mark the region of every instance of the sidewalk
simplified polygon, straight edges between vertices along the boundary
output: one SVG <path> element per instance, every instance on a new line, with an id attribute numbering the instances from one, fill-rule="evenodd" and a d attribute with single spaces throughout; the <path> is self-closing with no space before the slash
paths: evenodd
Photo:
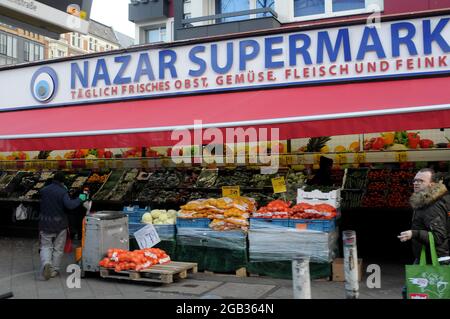
<path id="1" fill-rule="evenodd" d="M 38 241 L 31 239 L 9 238 L 0 237 L 0 294 L 12 291 L 15 298 L 22 299 L 147 299 L 230 299 L 234 298 L 247 299 L 292 299 L 292 280 L 275 279 L 268 277 L 254 277 L 240 278 L 233 275 L 225 275 L 200 273 L 189 275 L 188 278 L 168 285 L 154 284 L 148 283 L 144 284 L 133 282 L 106 280 L 95 274 L 90 275 L 81 280 L 81 288 L 69 289 L 66 284 L 67 277 L 71 274 L 64 273 L 60 276 L 48 281 L 42 281 L 38 279 L 39 262 L 38 247 Z M 360 299 L 400 299 L 404 276 L 403 265 L 381 265 L 382 273 L 381 281 L 382 285 L 381 289 L 368 289 L 365 283 L 365 275 L 360 285 Z M 311 286 L 313 299 L 345 299 L 344 283 L 325 281 L 312 281 Z M 62 264 L 69 265 L 74 261 L 73 256 L 66 254 Z"/>

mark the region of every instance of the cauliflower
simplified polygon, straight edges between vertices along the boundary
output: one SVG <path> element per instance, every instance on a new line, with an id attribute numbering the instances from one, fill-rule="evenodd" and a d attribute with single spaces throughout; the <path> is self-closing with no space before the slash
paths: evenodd
<path id="1" fill-rule="evenodd" d="M 157 219 L 160 217 L 163 212 L 165 212 L 165 210 L 152 210 L 151 213 L 152 218 Z"/>
<path id="2" fill-rule="evenodd" d="M 152 224 L 153 219 L 151 214 L 149 213 L 145 213 L 142 217 L 141 222 L 142 220 L 142 223 L 148 224 Z"/>

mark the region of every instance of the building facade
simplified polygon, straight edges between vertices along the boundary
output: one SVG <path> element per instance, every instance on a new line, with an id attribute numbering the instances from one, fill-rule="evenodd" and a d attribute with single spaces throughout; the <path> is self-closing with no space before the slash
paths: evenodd
<path id="1" fill-rule="evenodd" d="M 0 66 L 30 62 L 48 59 L 60 58 L 113 50 L 130 46 L 134 44 L 134 39 L 127 36 L 116 31 L 111 27 L 102 24 L 92 19 L 89 25 L 89 33 L 86 35 L 74 32 L 62 34 L 58 40 L 54 39 L 9 25 L 0 23 Z"/>
<path id="2" fill-rule="evenodd" d="M 48 41 L 44 36 L 17 28 L 13 27 L 9 25 L 0 23 L 0 66 L 5 65 L 16 64 L 35 61 L 42 60 L 48 57 L 46 48 L 48 47 Z"/>
<path id="3" fill-rule="evenodd" d="M 102 24 L 92 19 L 89 26 L 89 33 L 86 35 L 74 32 L 61 35 L 60 39 L 58 40 L 49 39 L 49 43 L 48 54 L 49 58 L 58 58 L 107 51 L 118 49 L 123 47 L 116 34 L 113 28 Z M 129 41 L 133 42 L 133 38 Z"/>
<path id="4" fill-rule="evenodd" d="M 194 0 L 166 0 L 148 1 L 132 0 L 129 6 L 129 20 L 136 24 L 136 39 L 139 44 L 166 42 L 216 36 L 262 30 L 267 30 L 295 25 L 304 26 L 314 24 L 324 24 L 344 22 L 372 17 L 375 22 L 378 17 L 393 16 L 414 13 L 441 11 L 450 9 L 450 0 L 410 0 L 406 1 L 390 0 Z"/>

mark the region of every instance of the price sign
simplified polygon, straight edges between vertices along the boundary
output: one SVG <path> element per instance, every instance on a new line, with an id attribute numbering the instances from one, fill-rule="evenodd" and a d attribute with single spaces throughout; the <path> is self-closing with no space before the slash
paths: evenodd
<path id="1" fill-rule="evenodd" d="M 116 167 L 116 168 L 120 169 L 124 167 L 124 162 L 121 160 L 117 160 L 115 161 Z"/>
<path id="2" fill-rule="evenodd" d="M 222 189 L 222 196 L 224 197 L 235 198 L 240 197 L 240 186 L 223 186 Z"/>
<path id="3" fill-rule="evenodd" d="M 53 165 L 53 161 L 45 161 L 45 168 L 48 169 L 52 169 Z"/>
<path id="4" fill-rule="evenodd" d="M 408 159 L 407 152 L 405 151 L 403 152 L 396 152 L 395 157 L 397 162 L 406 162 Z"/>
<path id="5" fill-rule="evenodd" d="M 337 154 L 335 160 L 338 164 L 343 164 L 347 163 L 347 156 L 343 154 Z"/>
<path id="6" fill-rule="evenodd" d="M 315 154 L 314 157 L 314 164 L 319 164 L 320 162 L 320 157 L 323 155 L 319 154 Z"/>
<path id="7" fill-rule="evenodd" d="M 106 167 L 106 165 L 105 160 L 100 160 L 96 163 L 98 164 L 98 168 L 102 169 Z"/>
<path id="8" fill-rule="evenodd" d="M 295 164 L 295 157 L 291 155 L 288 155 L 286 158 L 286 163 L 287 165 L 291 165 Z"/>
<path id="9" fill-rule="evenodd" d="M 86 167 L 90 169 L 94 167 L 94 161 L 92 159 L 88 159 L 87 161 L 86 159 Z"/>
<path id="10" fill-rule="evenodd" d="M 24 168 L 27 170 L 29 170 L 33 168 L 32 162 L 28 161 L 27 160 L 24 164 Z"/>
<path id="11" fill-rule="evenodd" d="M 366 153 L 357 153 L 355 154 L 355 158 L 354 162 L 359 164 L 361 163 L 365 163 L 366 161 Z"/>
<path id="12" fill-rule="evenodd" d="M 279 156 L 280 165 L 282 166 L 286 166 L 287 164 L 287 156 L 283 155 Z"/>
<path id="13" fill-rule="evenodd" d="M 135 238 L 140 248 L 140 249 L 151 248 L 155 245 L 159 243 L 161 241 L 159 236 L 155 228 L 152 224 L 149 224 L 134 233 Z"/>
<path id="14" fill-rule="evenodd" d="M 72 161 L 66 161 L 66 168 L 68 169 L 72 169 L 73 167 Z"/>
<path id="15" fill-rule="evenodd" d="M 287 189 L 285 179 L 284 177 L 280 177 L 278 178 L 273 178 L 272 180 L 272 184 L 274 192 L 275 193 L 283 193 L 287 192 Z"/>
<path id="16" fill-rule="evenodd" d="M 302 171 L 306 168 L 305 167 L 304 165 L 293 165 L 292 168 L 293 170 L 298 171 Z"/>

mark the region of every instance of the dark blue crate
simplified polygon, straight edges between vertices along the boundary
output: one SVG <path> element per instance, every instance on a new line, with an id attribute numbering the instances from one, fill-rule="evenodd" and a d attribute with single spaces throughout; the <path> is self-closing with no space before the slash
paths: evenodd
<path id="1" fill-rule="evenodd" d="M 147 225 L 148 224 L 140 223 L 129 222 L 129 235 L 133 235 L 134 233 Z"/>
<path id="2" fill-rule="evenodd" d="M 155 228 L 161 240 L 173 240 L 176 234 L 176 225 L 154 225 Z"/>
<path id="3" fill-rule="evenodd" d="M 336 228 L 336 219 L 326 220 L 304 219 L 291 219 L 290 222 L 289 227 L 293 228 L 311 230 L 325 232 L 331 232 L 335 230 Z M 303 226 L 298 226 L 298 225 L 302 225 Z"/>
<path id="4" fill-rule="evenodd" d="M 177 218 L 177 222 L 176 224 L 177 228 L 209 228 L 209 224 L 211 223 L 210 219 L 206 218 Z"/>
<path id="5" fill-rule="evenodd" d="M 270 219 L 266 218 L 250 218 L 250 229 L 255 229 L 271 227 L 290 227 L 289 223 L 289 219 L 280 219 L 274 218 Z"/>

